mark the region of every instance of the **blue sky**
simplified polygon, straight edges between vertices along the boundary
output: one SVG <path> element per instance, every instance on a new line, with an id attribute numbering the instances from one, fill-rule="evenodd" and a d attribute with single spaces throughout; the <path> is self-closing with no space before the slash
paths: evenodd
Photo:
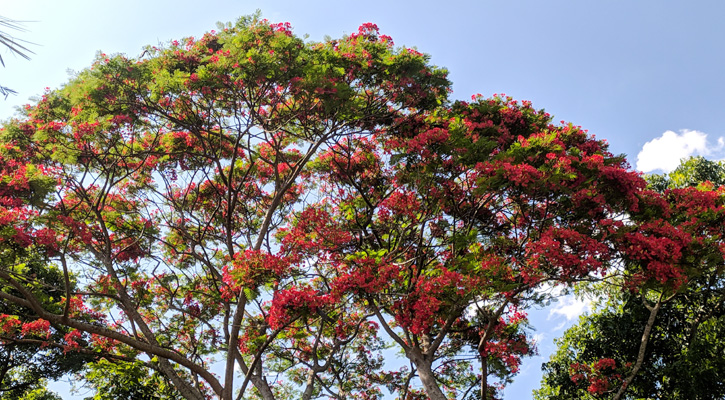
<path id="1" fill-rule="evenodd" d="M 137 0 L 117 1 L 95 0 L 0 0 L 0 15 L 26 21 L 28 31 L 15 36 L 38 44 L 29 46 L 35 53 L 30 61 L 2 52 L 7 67 L 0 69 L 0 84 L 14 88 L 19 94 L 0 101 L 0 119 L 10 118 L 15 107 L 29 102 L 28 98 L 40 95 L 45 87 L 56 88 L 68 79 L 68 71 L 87 68 L 97 51 L 138 56 L 143 46 L 200 34 L 214 28 L 217 21 L 227 22 L 260 9 L 265 17 L 276 22 L 291 22 L 297 35 L 309 34 L 309 40 L 322 40 L 325 35 L 335 37 L 356 31 L 361 22 L 374 22 L 399 45 L 413 47 L 432 56 L 432 63 L 449 68 L 455 99 L 468 99 L 473 94 L 504 93 L 546 109 L 558 120 L 570 121 L 609 141 L 613 153 L 625 153 L 632 166 L 646 172 L 674 169 L 681 157 L 701 154 L 713 159 L 725 158 L 725 119 L 721 116 L 725 103 L 725 2 L 718 0 L 690 2 L 670 0 L 625 0 L 589 1 L 574 0 L 458 1 L 299 1 L 215 0 L 195 1 Z M 568 297 L 553 307 L 531 316 L 540 340 L 541 356 L 527 361 L 518 379 L 506 392 L 506 399 L 527 399 L 532 388 L 538 386 L 540 363 L 553 348 L 552 341 L 584 308 L 583 304 Z"/>

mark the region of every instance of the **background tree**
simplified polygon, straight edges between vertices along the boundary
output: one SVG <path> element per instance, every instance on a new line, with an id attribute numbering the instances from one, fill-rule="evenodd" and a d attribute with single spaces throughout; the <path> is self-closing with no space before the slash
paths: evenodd
<path id="1" fill-rule="evenodd" d="M 679 166 L 671 172 L 666 174 L 658 174 L 646 175 L 645 177 L 648 182 L 649 187 L 659 192 L 664 192 L 668 189 L 673 189 L 691 187 L 697 187 L 703 184 L 713 184 L 716 188 L 725 184 L 725 166 L 722 161 L 716 161 L 708 160 L 701 156 L 696 156 L 682 160 Z"/>
<path id="2" fill-rule="evenodd" d="M 656 322 L 652 325 L 641 368 L 628 386 L 623 398 L 713 399 L 725 396 L 722 372 L 725 361 L 723 345 L 725 316 L 722 305 L 725 299 L 722 260 L 707 268 L 708 260 L 697 260 L 703 263 L 697 274 L 690 274 L 668 302 L 662 303 Z M 606 299 L 605 303 L 592 314 L 581 318 L 579 324 L 569 329 L 558 343 L 559 350 L 544 367 L 545 372 L 541 387 L 536 394 L 539 399 L 564 399 L 606 397 L 613 395 L 609 390 L 613 388 L 611 374 L 622 375 L 622 362 L 634 363 L 641 350 L 641 339 L 650 314 L 639 291 L 626 290 L 621 293 L 622 281 L 614 281 L 600 286 L 596 293 Z M 694 157 L 683 161 L 679 167 L 669 174 L 647 176 L 650 186 L 673 196 L 684 188 L 698 187 L 701 194 L 719 193 L 721 185 L 725 184 L 723 163 L 710 161 L 700 157 Z M 722 223 L 722 206 L 707 208 L 697 219 Z M 704 231 L 700 240 L 707 242 L 710 232 Z M 602 360 L 611 360 L 617 363 L 602 364 Z M 721 240 L 711 244 L 718 247 Z"/>
<path id="3" fill-rule="evenodd" d="M 155 371 L 151 370 L 142 363 L 138 362 L 121 362 L 102 359 L 85 365 L 80 382 L 85 386 L 79 390 L 89 389 L 95 394 L 85 400 L 109 400 L 128 399 L 151 400 L 178 400 L 183 399 L 163 376 Z"/>

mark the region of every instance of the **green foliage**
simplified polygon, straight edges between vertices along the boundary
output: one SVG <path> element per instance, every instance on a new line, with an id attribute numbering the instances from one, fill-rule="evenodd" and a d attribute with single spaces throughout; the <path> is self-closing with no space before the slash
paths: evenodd
<path id="1" fill-rule="evenodd" d="M 658 191 L 663 192 L 667 189 L 690 187 L 696 187 L 710 181 L 715 186 L 725 185 L 725 164 L 721 161 L 714 161 L 708 160 L 701 156 L 684 159 L 679 166 L 673 171 L 669 173 L 660 175 L 654 174 L 645 176 L 651 188 Z"/>
<path id="2" fill-rule="evenodd" d="M 47 382 L 43 380 L 39 380 L 35 388 L 26 390 L 22 395 L 10 392 L 0 392 L 0 400 L 63 400 L 57 393 L 50 391 L 46 388 L 44 386 Z"/>
<path id="3" fill-rule="evenodd" d="M 712 399 L 725 397 L 725 313 L 721 306 L 723 291 L 698 288 L 663 305 L 652 333 L 643 366 L 630 386 L 625 399 L 657 398 L 678 399 Z M 600 359 L 609 358 L 616 360 L 636 360 L 641 338 L 649 312 L 636 295 L 625 293 L 621 299 L 611 302 L 605 307 L 590 315 L 584 316 L 557 341 L 558 350 L 543 367 L 544 375 L 542 386 L 536 393 L 536 400 L 560 400 L 598 398 L 589 391 L 590 381 L 574 382 L 572 365 L 577 364 L 591 365 Z"/>
<path id="4" fill-rule="evenodd" d="M 156 372 L 150 369 L 140 362 L 113 362 L 104 360 L 99 361 L 89 364 L 83 374 L 85 386 L 96 392 L 92 397 L 86 397 L 85 400 L 181 400 L 182 398 L 166 380 Z"/>

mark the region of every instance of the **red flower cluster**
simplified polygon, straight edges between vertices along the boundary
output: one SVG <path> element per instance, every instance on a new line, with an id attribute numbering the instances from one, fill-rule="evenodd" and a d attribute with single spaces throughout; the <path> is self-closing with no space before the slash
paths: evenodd
<path id="1" fill-rule="evenodd" d="M 292 288 L 278 291 L 273 298 L 267 317 L 267 322 L 272 329 L 279 329 L 290 323 L 294 319 L 300 316 L 314 316 L 318 311 L 325 307 L 335 303 L 335 299 L 330 294 L 322 294 L 310 287 L 302 287 L 300 288 Z"/>
<path id="2" fill-rule="evenodd" d="M 45 338 L 50 337 L 50 322 L 43 319 L 39 319 L 34 321 L 22 324 L 21 333 L 24 336 L 40 336 Z"/>
<path id="3" fill-rule="evenodd" d="M 234 254 L 231 264 L 228 264 L 223 267 L 223 281 L 225 284 L 222 288 L 222 297 L 228 300 L 236 297 L 242 288 L 248 288 L 253 289 L 263 283 L 273 281 L 279 281 L 286 275 L 289 269 L 289 260 L 276 255 L 269 254 L 261 251 L 248 250 Z"/>
<path id="4" fill-rule="evenodd" d="M 575 363 L 570 366 L 570 379 L 576 384 L 588 384 L 587 389 L 591 394 L 597 395 L 601 395 L 610 391 L 618 385 L 622 383 L 622 375 L 618 373 L 615 360 L 608 358 L 603 358 L 590 365 Z"/>

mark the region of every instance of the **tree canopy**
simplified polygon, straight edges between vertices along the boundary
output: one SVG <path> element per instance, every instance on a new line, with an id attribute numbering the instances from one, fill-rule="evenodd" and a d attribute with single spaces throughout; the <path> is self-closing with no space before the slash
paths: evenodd
<path id="1" fill-rule="evenodd" d="M 676 190 L 657 193 L 603 142 L 572 123 L 553 124 L 550 114 L 504 96 L 449 102 L 447 73 L 415 49 L 397 47 L 370 22 L 349 36 L 311 44 L 294 35 L 288 23 L 272 23 L 252 15 L 201 36 L 146 49 L 139 58 L 104 54 L 60 89 L 50 91 L 0 130 L 0 297 L 7 306 L 0 315 L 2 347 L 23 346 L 60 350 L 59 358 L 75 357 L 68 369 L 81 367 L 96 395 L 144 398 L 379 399 L 391 392 L 400 399 L 492 399 L 535 348 L 527 331 L 526 308 L 547 300 L 542 288 L 611 276 L 626 277 L 630 290 L 641 292 L 653 320 L 664 302 L 686 288 L 691 278 L 722 270 L 722 200 L 720 191 Z M 642 361 L 611 367 L 633 376 L 642 368 Z M 389 362 L 397 349 L 399 362 Z"/>

